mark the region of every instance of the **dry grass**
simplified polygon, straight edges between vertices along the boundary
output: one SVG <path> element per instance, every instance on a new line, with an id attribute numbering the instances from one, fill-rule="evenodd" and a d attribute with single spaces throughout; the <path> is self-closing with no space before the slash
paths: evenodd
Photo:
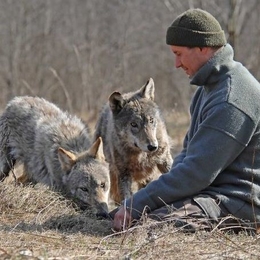
<path id="1" fill-rule="evenodd" d="M 42 185 L 21 187 L 10 184 L 0 183 L 1 209 L 0 240 L 0 259 L 154 259 L 158 258 L 171 259 L 260 259 L 260 254 L 259 250 L 260 236 L 243 233 L 237 235 L 217 230 L 213 232 L 200 231 L 193 233 L 186 233 L 170 224 L 147 220 L 141 225 L 133 227 L 123 233 L 114 233 L 111 228 L 110 220 L 101 220 L 87 212 L 78 211 L 73 204 L 56 193 L 51 191 Z"/>

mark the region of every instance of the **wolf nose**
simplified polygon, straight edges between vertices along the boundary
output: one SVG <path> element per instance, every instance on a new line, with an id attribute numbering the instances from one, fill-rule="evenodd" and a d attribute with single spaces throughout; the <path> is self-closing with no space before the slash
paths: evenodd
<path id="1" fill-rule="evenodd" d="M 98 212 L 96 213 L 96 217 L 99 219 L 111 219 L 111 218 L 108 212 L 102 211 L 104 212 Z"/>
<path id="2" fill-rule="evenodd" d="M 149 151 L 152 151 L 150 152 L 157 150 L 157 146 L 152 145 L 148 145 L 147 147 Z"/>

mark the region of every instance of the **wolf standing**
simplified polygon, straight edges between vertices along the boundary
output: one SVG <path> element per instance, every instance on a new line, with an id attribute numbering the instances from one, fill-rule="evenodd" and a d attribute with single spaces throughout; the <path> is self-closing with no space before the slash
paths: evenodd
<path id="1" fill-rule="evenodd" d="M 110 165 L 111 189 L 111 197 L 115 202 L 119 202 L 123 199 L 131 196 L 131 187 L 133 181 L 138 182 L 138 189 L 151 180 L 157 175 L 169 171 L 172 163 L 170 139 L 167 133 L 165 125 L 158 107 L 154 101 L 154 84 L 153 79 L 150 79 L 139 91 L 123 94 L 116 92 L 112 93 L 107 104 L 104 108 L 97 123 L 95 134 L 95 138 L 101 136 L 104 142 L 104 153 Z"/>
<path id="2" fill-rule="evenodd" d="M 10 101 L 0 119 L 0 179 L 3 180 L 13 168 L 16 162 L 23 163 L 26 178 L 31 182 L 36 183 L 42 183 L 62 192 L 74 200 L 82 209 L 91 208 L 99 212 L 107 211 L 107 205 L 110 183 L 108 166 L 104 159 L 102 140 L 98 139 L 91 147 L 91 143 L 88 130 L 79 118 L 62 111 L 55 105 L 41 98 L 24 96 L 25 97 L 17 97 Z"/>

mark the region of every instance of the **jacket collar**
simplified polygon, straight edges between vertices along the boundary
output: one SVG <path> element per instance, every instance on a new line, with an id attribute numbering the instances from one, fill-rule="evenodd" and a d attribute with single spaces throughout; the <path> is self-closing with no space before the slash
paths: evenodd
<path id="1" fill-rule="evenodd" d="M 200 86 L 209 86 L 221 80 L 227 73 L 234 64 L 234 53 L 233 49 L 230 44 L 226 44 L 226 45 L 215 53 L 212 58 L 209 59 L 207 63 L 202 66 L 198 71 L 191 79 L 190 84 Z"/>

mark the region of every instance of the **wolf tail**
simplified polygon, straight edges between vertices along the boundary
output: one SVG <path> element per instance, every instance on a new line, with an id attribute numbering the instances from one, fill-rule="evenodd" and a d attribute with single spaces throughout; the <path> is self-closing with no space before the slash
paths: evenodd
<path id="1" fill-rule="evenodd" d="M 0 119 L 0 181 L 2 181 L 8 176 L 11 169 L 13 168 L 15 161 L 11 153 L 11 148 L 9 144 L 10 128 L 9 130 L 7 119 L 5 115 L 3 114 Z"/>

